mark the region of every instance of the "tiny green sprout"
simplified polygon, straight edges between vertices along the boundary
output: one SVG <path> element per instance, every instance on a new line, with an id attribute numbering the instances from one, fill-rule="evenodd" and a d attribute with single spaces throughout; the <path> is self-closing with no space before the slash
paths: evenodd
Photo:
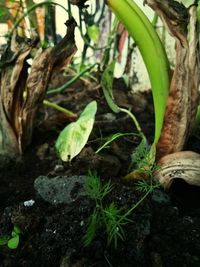
<path id="1" fill-rule="evenodd" d="M 0 246 L 2 245 L 6 245 L 9 246 L 7 247 L 11 249 L 15 249 L 17 248 L 19 244 L 19 240 L 21 232 L 20 228 L 16 226 L 15 225 L 12 231 L 10 236 L 1 236 L 0 239 Z"/>
<path id="2" fill-rule="evenodd" d="M 102 150 L 109 147 L 110 144 L 117 139 L 121 137 L 130 136 L 134 136 L 139 137 L 139 134 L 135 133 L 123 133 L 117 132 L 119 133 L 116 133 L 109 137 L 105 143 L 100 147 L 97 149 L 95 153 L 98 153 Z"/>
<path id="3" fill-rule="evenodd" d="M 109 206 L 105 206 L 103 203 L 104 198 L 113 190 L 113 186 L 109 180 L 106 184 L 102 184 L 99 177 L 94 173 L 90 171 L 88 175 L 88 179 L 86 180 L 85 187 L 86 192 L 89 198 L 95 201 L 95 206 L 93 211 L 89 218 L 88 228 L 84 237 L 84 242 L 85 246 L 90 245 L 96 234 L 98 230 L 103 229 L 107 236 L 107 242 L 109 246 L 113 242 L 115 247 L 117 247 L 118 239 L 124 240 L 124 234 L 122 226 L 123 226 L 126 220 L 126 216 L 122 219 L 121 209 L 118 209 L 113 201 Z"/>
<path id="4" fill-rule="evenodd" d="M 102 184 L 99 177 L 94 173 L 90 171 L 86 180 L 85 186 L 85 190 L 88 197 L 95 201 L 95 205 L 93 210 L 89 218 L 88 225 L 86 232 L 83 238 L 85 246 L 89 246 L 92 242 L 98 230 L 103 229 L 105 234 L 107 235 L 107 245 L 113 244 L 116 249 L 118 245 L 118 240 L 124 240 L 125 238 L 124 226 L 132 220 L 129 217 L 134 210 L 140 205 L 152 191 L 161 185 L 158 183 L 152 183 L 152 179 L 150 183 L 148 183 L 145 181 L 140 181 L 136 188 L 145 194 L 129 209 L 124 213 L 122 208 L 118 208 L 113 201 L 107 205 L 104 204 L 104 198 L 113 190 L 113 186 L 109 180 L 106 184 Z"/>

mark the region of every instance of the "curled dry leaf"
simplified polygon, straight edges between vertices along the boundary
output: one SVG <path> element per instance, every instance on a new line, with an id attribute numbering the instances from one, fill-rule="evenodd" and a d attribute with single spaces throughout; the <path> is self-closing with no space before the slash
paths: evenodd
<path id="1" fill-rule="evenodd" d="M 27 59 L 31 58 L 31 52 L 33 48 L 36 48 L 38 41 L 37 35 L 32 41 L 26 38 L 19 37 L 15 31 L 9 43 L 0 60 L 0 143 L 0 154 L 6 157 L 17 158 L 22 154 L 31 141 L 33 129 L 35 125 L 35 119 L 40 105 L 43 102 L 50 78 L 52 74 L 57 73 L 70 62 L 77 49 L 75 43 L 74 34 L 76 23 L 74 19 L 70 18 L 66 23 L 67 29 L 67 33 L 61 41 L 53 47 L 49 47 L 46 49 L 39 48 L 36 53 L 31 66 L 28 66 Z"/>
<path id="2" fill-rule="evenodd" d="M 154 178 L 159 181 L 164 188 L 168 189 L 171 185 L 174 179 L 178 178 L 184 180 L 189 184 L 197 186 L 200 186 L 200 155 L 194 152 L 190 151 L 180 151 L 182 152 L 178 152 L 171 154 L 167 155 L 163 157 L 159 160 L 158 164 L 160 167 L 154 174 Z"/>

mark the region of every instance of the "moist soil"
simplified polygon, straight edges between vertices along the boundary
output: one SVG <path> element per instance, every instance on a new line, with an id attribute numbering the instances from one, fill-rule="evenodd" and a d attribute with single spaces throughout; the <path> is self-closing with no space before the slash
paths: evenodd
<path id="1" fill-rule="evenodd" d="M 8 165 L 1 170 L 0 187 L 0 237 L 11 235 L 14 226 L 18 226 L 21 230 L 20 239 L 17 249 L 10 249 L 5 245 L 0 247 L 0 267 L 83 267 L 101 267 L 105 266 L 122 267 L 184 267 L 195 267 L 200 266 L 200 191 L 198 187 L 190 186 L 180 179 L 176 179 L 169 191 L 164 191 L 161 187 L 156 189 L 143 200 L 131 213 L 128 217 L 129 221 L 123 225 L 124 239 L 118 239 L 117 246 L 112 243 L 108 243 L 105 227 L 101 227 L 96 233 L 95 238 L 89 246 L 85 246 L 83 237 L 86 233 L 89 219 L 95 207 L 95 202 L 82 192 L 84 188 L 80 178 L 87 176 L 89 170 L 96 172 L 103 184 L 110 180 L 113 186 L 112 190 L 103 201 L 103 205 L 107 206 L 113 202 L 124 214 L 144 197 L 144 192 L 138 191 L 135 181 L 124 181 L 123 178 L 128 172 L 131 160 L 131 154 L 140 142 L 139 136 L 125 136 L 117 139 L 108 147 L 97 154 L 95 152 L 105 141 L 107 137 L 119 132 L 124 133 L 137 133 L 132 121 L 126 114 L 114 114 L 107 105 L 100 87 L 97 83 L 85 80 L 77 82 L 63 93 L 50 98 L 50 100 L 79 114 L 90 101 L 96 100 L 98 107 L 94 128 L 85 147 L 81 152 L 70 164 L 62 162 L 58 157 L 55 151 L 55 142 L 60 131 L 70 122 L 70 118 L 61 113 L 46 107 L 41 107 L 35 128 L 32 143 L 25 152 L 22 160 Z M 119 106 L 129 109 L 135 114 L 150 143 L 153 137 L 154 118 L 151 92 L 133 93 L 124 84 L 122 80 L 118 79 L 114 83 L 114 95 Z M 61 193 L 56 186 L 44 195 L 40 194 L 40 190 L 36 190 L 35 182 L 40 177 L 53 181 L 60 181 L 64 177 L 70 181 L 76 180 L 69 191 L 64 189 L 69 196 L 67 201 L 59 201 L 55 200 Z M 200 142 L 198 137 L 192 136 L 184 149 L 200 152 Z M 53 86 L 58 85 L 55 80 Z"/>

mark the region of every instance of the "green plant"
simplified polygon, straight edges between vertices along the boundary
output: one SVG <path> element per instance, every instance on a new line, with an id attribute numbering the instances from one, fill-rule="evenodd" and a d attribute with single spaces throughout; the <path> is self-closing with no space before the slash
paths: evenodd
<path id="1" fill-rule="evenodd" d="M 96 150 L 96 153 L 98 153 L 102 150 L 109 147 L 109 144 L 113 142 L 115 140 L 122 137 L 129 136 L 138 136 L 139 138 L 139 135 L 134 133 L 116 133 L 114 134 L 108 138 L 107 137 L 107 141 Z"/>
<path id="2" fill-rule="evenodd" d="M 6 245 L 11 249 L 15 249 L 17 248 L 19 244 L 20 234 L 22 233 L 19 227 L 15 226 L 14 227 L 12 231 L 10 236 L 1 236 L 0 239 L 0 246 L 5 245 Z"/>
<path id="3" fill-rule="evenodd" d="M 105 197 L 113 190 L 113 186 L 110 181 L 109 181 L 104 184 L 102 184 L 99 177 L 94 173 L 90 171 L 87 179 L 85 185 L 85 189 L 86 193 L 91 200 L 94 200 L 95 204 L 93 211 L 89 218 L 89 221 L 86 233 L 84 237 L 84 243 L 86 246 L 90 245 L 95 236 L 97 231 L 103 229 L 107 236 L 107 244 L 109 245 L 113 243 L 116 249 L 119 240 L 124 240 L 125 238 L 124 226 L 131 221 L 129 217 L 134 210 L 145 200 L 145 198 L 157 188 L 159 187 L 159 183 L 152 183 L 152 178 L 148 184 L 146 181 L 140 181 L 137 185 L 137 189 L 144 193 L 145 193 L 138 202 L 133 205 L 130 209 L 125 212 L 122 208 L 118 208 L 113 201 L 108 205 L 104 204 Z"/>
<path id="4" fill-rule="evenodd" d="M 133 0 L 121 0 L 117 1 L 111 0 L 107 0 L 108 5 L 124 25 L 135 41 L 140 51 L 146 66 L 151 84 L 154 104 L 155 116 L 155 130 L 154 141 L 150 149 L 151 161 L 162 162 L 162 157 L 182 150 L 187 140 L 193 126 L 197 110 L 199 95 L 198 89 L 200 80 L 199 55 L 199 29 L 198 25 L 199 7 L 197 8 L 199 1 L 194 1 L 191 6 L 188 0 L 183 2 L 189 4 L 187 8 L 183 4 L 173 0 L 147 0 L 143 2 L 147 4 L 158 14 L 169 33 L 174 37 L 176 45 L 176 62 L 172 77 L 171 76 L 167 57 L 163 46 L 154 28 L 150 22 Z"/>
<path id="5" fill-rule="evenodd" d="M 130 0 L 122 0 L 116 1 L 112 0 L 108 0 L 107 3 L 109 6 L 126 28 L 135 41 L 142 55 L 149 74 L 153 95 L 154 100 L 155 116 L 155 130 L 154 145 L 156 145 L 160 137 L 161 131 L 163 124 L 165 109 L 168 95 L 169 91 L 169 83 L 170 79 L 169 72 L 169 65 L 166 53 L 162 44 L 154 28 L 143 12 L 139 8 L 134 1 Z"/>
<path id="6" fill-rule="evenodd" d="M 89 103 L 81 114 L 78 120 L 67 125 L 60 133 L 56 141 L 55 147 L 59 157 L 64 161 L 69 162 L 78 154 L 79 154 L 87 142 L 93 127 L 95 116 L 97 109 L 97 105 L 96 101 L 93 101 Z"/>
<path id="7" fill-rule="evenodd" d="M 89 172 L 88 177 L 85 184 L 85 190 L 89 198 L 95 201 L 95 206 L 93 211 L 90 216 L 87 231 L 84 237 L 84 243 L 86 246 L 90 245 L 95 236 L 96 232 L 101 229 L 104 229 L 106 233 L 108 245 L 114 242 L 114 246 L 117 247 L 118 239 L 124 240 L 124 235 L 123 226 L 128 220 L 126 217 L 122 215 L 122 210 L 117 208 L 113 201 L 108 206 L 104 206 L 103 202 L 105 197 L 113 190 L 113 186 L 110 181 L 109 181 L 103 185 L 100 180 L 100 179 L 95 173 Z M 123 216 L 123 220 L 122 217 Z"/>

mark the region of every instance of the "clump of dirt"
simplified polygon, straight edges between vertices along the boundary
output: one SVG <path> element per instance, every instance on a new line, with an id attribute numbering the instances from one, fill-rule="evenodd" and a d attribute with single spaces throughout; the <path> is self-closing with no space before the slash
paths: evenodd
<path id="1" fill-rule="evenodd" d="M 200 266 L 200 199 L 199 188 L 189 186 L 182 181 L 176 181 L 169 192 L 164 192 L 162 188 L 155 189 L 153 193 L 148 195 L 134 211 L 128 217 L 129 221 L 123 226 L 125 237 L 123 241 L 119 239 L 117 247 L 107 242 L 107 236 L 104 228 L 98 230 L 94 239 L 90 246 L 85 246 L 83 239 L 86 232 L 89 218 L 95 206 L 95 202 L 82 192 L 82 186 L 78 178 L 66 193 L 70 194 L 70 202 L 62 202 L 59 195 L 59 202 L 46 200 L 39 194 L 34 185 L 38 177 L 45 177 L 51 180 L 51 190 L 52 198 L 56 197 L 59 191 L 54 191 L 57 184 L 53 182 L 60 177 L 84 177 L 88 174 L 88 170 L 96 171 L 101 178 L 102 184 L 111 179 L 114 188 L 105 199 L 103 204 L 108 205 L 113 202 L 124 214 L 143 197 L 145 193 L 138 191 L 134 182 L 124 182 L 122 178 L 127 172 L 129 167 L 131 154 L 140 141 L 139 136 L 127 136 L 117 139 L 107 148 L 96 155 L 95 151 L 105 142 L 104 138 L 119 132 L 137 132 L 130 118 L 124 114 L 113 114 L 106 103 L 100 88 L 93 84 L 86 84 L 78 80 L 76 85 L 69 89 L 60 96 L 53 96 L 52 100 L 79 114 L 89 101 L 96 100 L 98 104 L 98 110 L 94 129 L 86 146 L 70 165 L 59 161 L 54 148 L 55 141 L 60 131 L 70 120 L 66 117 L 48 108 L 41 108 L 34 134 L 32 143 L 25 153 L 23 163 L 14 164 L 8 168 L 1 171 L 0 188 L 0 236 L 10 235 L 14 226 L 18 226 L 21 230 L 19 247 L 15 250 L 11 250 L 6 246 L 0 246 L 0 267 L 47 267 L 51 266 L 58 267 L 77 266 L 91 267 L 95 266 L 132 267 L 184 266 L 195 267 Z M 153 135 L 153 123 L 154 117 L 150 92 L 133 94 L 125 86 L 121 80 L 116 80 L 114 84 L 115 89 L 114 93 L 118 104 L 123 107 L 131 108 L 139 121 L 146 136 L 151 142 Z M 198 138 L 189 139 L 187 149 L 194 145 L 200 148 Z M 59 183 L 62 193 L 66 187 Z"/>

